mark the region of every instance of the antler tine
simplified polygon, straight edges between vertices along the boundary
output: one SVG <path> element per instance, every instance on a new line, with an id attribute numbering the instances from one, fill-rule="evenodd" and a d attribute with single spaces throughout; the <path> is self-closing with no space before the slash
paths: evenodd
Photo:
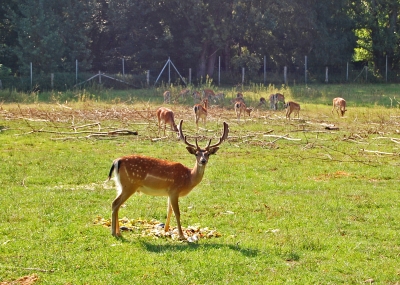
<path id="1" fill-rule="evenodd" d="M 227 139 L 229 131 L 228 124 L 225 122 L 223 122 L 224 127 L 223 131 L 223 135 L 220 137 L 219 142 L 211 146 L 210 147 L 211 140 L 210 140 L 208 145 L 206 149 L 208 149 L 216 147 L 220 145 L 223 141 Z"/>
<path id="2" fill-rule="evenodd" d="M 197 140 L 196 138 L 196 142 L 196 146 L 194 145 L 187 142 L 187 138 L 184 134 L 183 136 L 182 127 L 183 120 L 181 120 L 178 126 L 179 139 L 183 141 L 184 141 L 185 144 L 191 147 L 195 147 L 197 146 L 198 149 Z"/>

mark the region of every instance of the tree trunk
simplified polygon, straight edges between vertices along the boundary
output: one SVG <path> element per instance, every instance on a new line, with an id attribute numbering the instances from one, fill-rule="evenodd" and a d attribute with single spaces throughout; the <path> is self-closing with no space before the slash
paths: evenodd
<path id="1" fill-rule="evenodd" d="M 215 69 L 215 64 L 217 56 L 217 51 L 211 50 L 212 53 L 209 56 L 207 60 L 207 71 L 206 75 L 209 75 L 207 76 L 212 77 Z"/>
<path id="2" fill-rule="evenodd" d="M 208 46 L 209 41 L 205 41 L 202 46 L 202 51 L 201 51 L 197 69 L 197 77 L 205 77 L 206 73 L 206 67 Z"/>

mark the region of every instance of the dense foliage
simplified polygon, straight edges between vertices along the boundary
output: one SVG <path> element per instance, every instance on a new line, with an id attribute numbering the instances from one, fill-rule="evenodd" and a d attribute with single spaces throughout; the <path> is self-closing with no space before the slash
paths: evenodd
<path id="1" fill-rule="evenodd" d="M 396 32 L 399 20 L 398 9 L 400 1 L 394 0 L 375 1 L 319 0 L 296 1 L 284 0 L 247 1 L 237 0 L 174 0 L 168 1 L 146 0 L 89 0 L 85 1 L 71 0 L 60 1 L 44 0 L 0 0 L 0 62 L 15 74 L 28 74 L 31 61 L 37 71 L 45 73 L 74 71 L 77 59 L 81 71 L 95 71 L 109 69 L 120 63 L 122 58 L 128 61 L 127 72 L 139 73 L 149 69 L 162 68 L 167 58 L 171 57 L 182 68 L 194 68 L 194 76 L 212 76 L 218 64 L 218 57 L 222 58 L 222 69 L 226 71 L 239 70 L 243 67 L 254 73 L 261 71 L 264 55 L 268 67 L 272 70 L 281 70 L 285 65 L 291 70 L 304 66 L 306 55 L 310 61 L 334 68 L 350 61 L 368 61 L 378 74 L 383 72 L 388 55 L 391 70 L 399 63 L 399 37 Z"/>

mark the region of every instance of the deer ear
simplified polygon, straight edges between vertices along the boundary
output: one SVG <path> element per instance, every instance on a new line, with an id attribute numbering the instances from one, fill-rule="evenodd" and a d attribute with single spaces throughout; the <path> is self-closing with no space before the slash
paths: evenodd
<path id="1" fill-rule="evenodd" d="M 211 155 L 212 154 L 216 154 L 216 153 L 219 149 L 219 147 L 215 147 L 213 148 L 212 148 L 207 152 Z"/>
<path id="2" fill-rule="evenodd" d="M 196 148 L 189 146 L 186 147 L 186 148 L 190 154 L 196 155 Z"/>

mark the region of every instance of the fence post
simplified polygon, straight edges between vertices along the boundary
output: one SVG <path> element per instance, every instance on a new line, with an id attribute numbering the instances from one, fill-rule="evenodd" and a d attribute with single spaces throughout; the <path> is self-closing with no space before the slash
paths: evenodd
<path id="1" fill-rule="evenodd" d="M 193 69 L 189 68 L 189 84 L 191 84 L 192 74 L 192 70 Z"/>
<path id="2" fill-rule="evenodd" d="M 220 77 L 221 63 L 221 58 L 219 55 L 219 61 L 218 76 L 218 85 L 220 85 Z"/>
<path id="3" fill-rule="evenodd" d="M 76 84 L 78 84 L 78 61 L 76 58 Z"/>
<path id="4" fill-rule="evenodd" d="M 171 64 L 170 65 L 170 61 L 171 63 L 170 58 L 168 58 L 168 82 L 170 86 L 171 78 L 171 73 L 170 66 Z"/>
<path id="5" fill-rule="evenodd" d="M 305 84 L 307 84 L 307 56 L 305 56 Z"/>
<path id="6" fill-rule="evenodd" d="M 147 84 L 147 86 L 149 86 L 150 76 L 150 70 L 147 70 L 146 80 Z"/>
<path id="7" fill-rule="evenodd" d="M 54 73 L 51 73 L 51 87 L 53 90 L 54 84 Z"/>
<path id="8" fill-rule="evenodd" d="M 346 76 L 346 81 L 348 81 L 349 71 L 349 64 L 347 61 L 347 65 Z"/>
<path id="9" fill-rule="evenodd" d="M 0 90 L 3 89 L 2 85 L 2 81 L 0 79 Z"/>
<path id="10" fill-rule="evenodd" d="M 31 90 L 32 90 L 33 84 L 33 79 L 32 66 L 32 62 L 30 62 L 30 79 L 31 83 L 30 81 L 31 86 Z"/>
<path id="11" fill-rule="evenodd" d="M 101 72 L 99 71 L 98 75 L 99 73 L 99 84 L 101 84 Z"/>
<path id="12" fill-rule="evenodd" d="M 264 85 L 266 85 L 266 56 L 264 56 Z"/>
<path id="13" fill-rule="evenodd" d="M 243 66 L 242 68 L 242 84 L 244 84 L 245 73 L 245 69 Z"/>
<path id="14" fill-rule="evenodd" d="M 386 54 L 386 84 L 388 81 L 388 57 Z"/>
<path id="15" fill-rule="evenodd" d="M 367 83 L 367 80 L 368 68 L 369 67 L 365 66 L 365 71 L 366 69 L 365 75 L 365 79 Z"/>
<path id="16" fill-rule="evenodd" d="M 124 64 L 124 58 L 122 58 L 122 73 L 123 77 L 125 77 L 125 73 Z"/>
<path id="17" fill-rule="evenodd" d="M 287 66 L 284 66 L 284 84 L 287 85 Z"/>
<path id="18" fill-rule="evenodd" d="M 328 83 L 328 67 L 326 67 L 325 76 L 325 83 Z"/>

